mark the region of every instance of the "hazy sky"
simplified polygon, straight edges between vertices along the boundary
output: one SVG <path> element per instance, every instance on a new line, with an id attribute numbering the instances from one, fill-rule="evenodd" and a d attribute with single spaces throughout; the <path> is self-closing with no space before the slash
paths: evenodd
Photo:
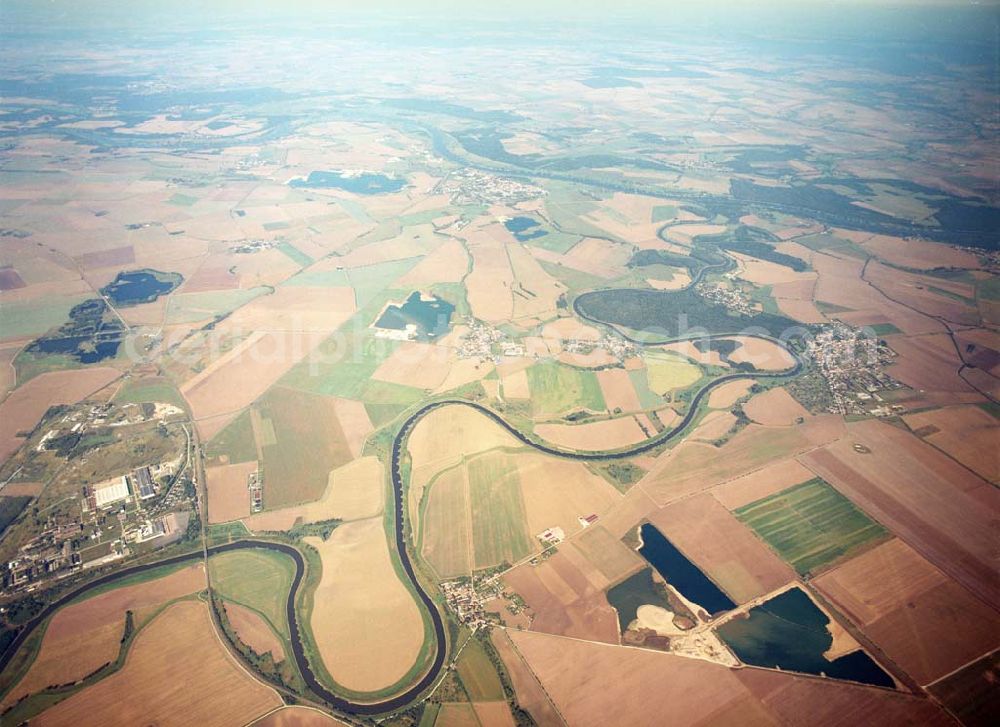
<path id="1" fill-rule="evenodd" d="M 633 26 L 645 33 L 693 29 L 745 34 L 814 37 L 925 37 L 931 40 L 942 35 L 960 39 L 965 35 L 988 39 L 998 33 L 998 0 L 753 0 L 0 0 L 0 34 L 24 27 L 92 30 L 101 28 L 128 27 L 153 31 L 190 27 L 209 30 L 222 23 L 245 23 L 263 30 L 291 23 L 356 23 L 375 16 L 386 22 L 424 21 L 437 32 L 478 20 L 492 23 L 563 24 L 568 28 L 583 23 Z"/>

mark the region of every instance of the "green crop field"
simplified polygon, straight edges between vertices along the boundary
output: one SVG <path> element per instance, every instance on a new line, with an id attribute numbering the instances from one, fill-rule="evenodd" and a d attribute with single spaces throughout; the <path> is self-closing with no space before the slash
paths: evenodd
<path id="1" fill-rule="evenodd" d="M 701 368 L 682 357 L 663 352 L 650 351 L 645 354 L 647 373 L 648 388 L 654 393 L 662 395 L 674 390 L 687 388 L 699 380 L 702 375 Z"/>
<path id="2" fill-rule="evenodd" d="M 427 501 L 421 516 L 420 525 L 421 553 L 441 578 L 468 575 L 472 569 L 469 544 L 470 534 L 468 491 L 462 466 L 440 474 L 428 489 Z"/>
<path id="3" fill-rule="evenodd" d="M 210 459 L 216 459 L 224 456 L 228 457 L 228 463 L 233 464 L 244 462 L 248 462 L 257 458 L 257 452 L 249 412 L 245 411 L 239 415 L 214 437 L 205 447 L 205 456 Z"/>
<path id="4" fill-rule="evenodd" d="M 260 612 L 283 638 L 289 638 L 289 630 L 285 608 L 286 600 L 294 574 L 294 564 L 289 558 L 277 553 L 260 550 L 247 551 L 236 551 L 210 556 L 209 565 L 212 588 L 226 599 Z"/>
<path id="5" fill-rule="evenodd" d="M 255 288 L 191 293 L 180 293 L 169 298 L 166 315 L 167 323 L 187 323 L 205 320 L 233 311 L 257 297 L 268 292 L 268 287 L 260 286 Z"/>
<path id="6" fill-rule="evenodd" d="M 469 491 L 472 513 L 473 542 L 476 568 L 485 568 L 505 562 L 513 563 L 529 554 L 533 549 L 533 542 L 526 529 L 527 519 L 516 464 L 509 456 L 501 452 L 490 452 L 469 462 Z"/>
<path id="7" fill-rule="evenodd" d="M 527 370 L 533 413 L 541 416 L 562 414 L 581 409 L 588 409 L 594 411 L 604 411 L 606 407 L 598 380 L 593 372 L 577 369 L 552 361 L 545 361 L 534 364 Z"/>
<path id="8" fill-rule="evenodd" d="M 114 400 L 119 403 L 146 403 L 161 402 L 170 404 L 186 409 L 186 403 L 174 385 L 168 379 L 158 378 L 159 379 L 131 380 L 122 387 L 115 396 Z"/>
<path id="9" fill-rule="evenodd" d="M 0 302 L 0 337 L 5 338 L 40 335 L 66 322 L 71 308 L 84 300 L 85 296 L 71 296 L 59 297 L 53 296 L 45 300 L 5 301 Z"/>
<path id="10" fill-rule="evenodd" d="M 276 438 L 271 442 L 262 442 L 265 508 L 274 508 L 319 499 L 327 488 L 329 472 L 351 460 L 351 453 L 335 412 L 332 399 L 280 386 L 272 389 L 259 404 L 260 416 L 271 421 Z"/>
<path id="11" fill-rule="evenodd" d="M 458 674 L 472 701 L 500 701 L 505 698 L 502 686 L 492 663 L 477 639 L 471 638 L 462 651 L 457 664 Z"/>
<path id="12" fill-rule="evenodd" d="M 846 498 L 818 477 L 735 510 L 736 516 L 751 528 L 802 575 L 807 575 L 865 544 L 888 537 L 888 533 L 882 526 L 873 521 Z"/>

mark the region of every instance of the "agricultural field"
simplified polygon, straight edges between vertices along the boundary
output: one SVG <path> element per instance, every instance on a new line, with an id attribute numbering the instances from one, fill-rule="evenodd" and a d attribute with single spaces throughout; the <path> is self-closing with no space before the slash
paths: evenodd
<path id="1" fill-rule="evenodd" d="M 810 575 L 862 548 L 887 537 L 887 531 L 868 517 L 841 494 L 817 477 L 784 491 L 738 508 L 734 512 L 737 518 L 749 527 L 801 575 Z"/>
<path id="2" fill-rule="evenodd" d="M 762 14 L 753 3 L 652 4 L 644 14 L 595 7 L 563 16 L 544 3 L 504 5 L 505 22 L 484 25 L 469 3 L 453 3 L 445 30 L 418 2 L 403 15 L 356 4 L 348 23 L 323 3 L 291 3 L 279 23 L 255 6 L 235 15 L 207 2 L 188 13 L 118 11 L 84 0 L 70 9 L 16 0 L 4 19 L 0 170 L 0 647 L 24 639 L 16 654 L 0 653 L 0 724 L 477 727 L 628 725 L 927 725 L 996 722 L 1000 611 L 996 542 L 1000 517 L 1000 275 L 994 3 L 908 3 L 905 13 L 863 2 Z M 72 598 L 36 625 L 32 617 L 68 593 Z M 237 547 L 263 540 L 282 550 Z"/>
<path id="3" fill-rule="evenodd" d="M 289 634 L 285 605 L 286 595 L 290 589 L 294 571 L 292 563 L 283 556 L 269 552 L 245 550 L 215 555 L 208 561 L 213 590 L 228 601 L 251 609 L 265 618 L 271 627 L 287 639 Z"/>
<path id="4" fill-rule="evenodd" d="M 355 693 L 373 693 L 388 689 L 405 676 L 417 661 L 425 638 L 423 620 L 413 596 L 394 569 L 381 517 L 340 525 L 326 541 L 311 537 L 306 541 L 318 551 L 323 573 L 311 597 L 309 625 L 322 664 L 336 684 Z"/>
<path id="5" fill-rule="evenodd" d="M 229 725 L 235 720 L 245 723 L 283 704 L 274 690 L 258 682 L 233 661 L 215 635 L 207 604 L 185 600 L 169 607 L 137 636 L 125 666 L 121 671 L 46 710 L 33 722 L 45 725 L 77 725 L 89 722 L 113 724 L 133 723 L 152 719 L 159 725 L 189 724 L 192 720 L 201 725 Z M 187 664 L 186 678 L 182 680 L 176 678 L 175 665 L 181 662 Z M 120 697 L 128 693 L 128 700 Z"/>
<path id="6" fill-rule="evenodd" d="M 548 417 L 561 415 L 580 410 L 603 412 L 606 407 L 597 378 L 594 373 L 551 361 L 544 361 L 532 365 L 527 371 L 532 410 L 536 417 Z"/>
<path id="7" fill-rule="evenodd" d="M 1000 646 L 1000 615 L 936 568 L 899 539 L 893 539 L 846 562 L 814 579 L 812 583 L 822 594 L 848 616 L 899 665 L 922 685 L 930 684 Z"/>
<path id="8" fill-rule="evenodd" d="M 206 585 L 204 568 L 199 565 L 193 565 L 138 583 L 117 588 L 70 605 L 57 612 L 48 623 L 40 649 L 25 674 L 4 696 L 0 709 L 5 709 L 22 697 L 54 684 L 65 684 L 81 679 L 117 658 L 126 620 L 126 612 L 131 611 L 135 618 L 148 619 L 163 605 L 203 589 Z"/>

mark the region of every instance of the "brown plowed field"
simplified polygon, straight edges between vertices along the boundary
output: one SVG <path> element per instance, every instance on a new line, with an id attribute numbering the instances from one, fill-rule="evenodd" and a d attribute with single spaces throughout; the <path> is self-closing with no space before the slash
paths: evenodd
<path id="1" fill-rule="evenodd" d="M 285 656 L 282 643 L 260 615 L 250 609 L 235 603 L 226 603 L 225 608 L 230 622 L 240 639 L 258 654 L 262 655 L 267 653 L 271 654 L 275 662 L 281 662 Z"/>
<path id="2" fill-rule="evenodd" d="M 910 433 L 876 420 L 849 424 L 847 437 L 826 447 L 801 456 L 800 461 L 905 541 L 931 562 L 994 606 L 1000 605 L 1000 580 L 996 576 L 995 544 L 1000 495 L 994 487 Z M 872 450 L 867 454 L 857 453 L 852 446 L 855 441 Z"/>
<path id="3" fill-rule="evenodd" d="M 958 406 L 906 415 L 902 418 L 915 433 L 926 427 L 935 427 L 938 431 L 922 436 L 925 441 L 942 450 L 984 478 L 994 483 L 1000 480 L 1000 450 L 997 446 L 1000 435 L 1000 422 L 978 406 Z"/>
<path id="4" fill-rule="evenodd" d="M 203 589 L 206 585 L 203 567 L 199 564 L 190 566 L 162 578 L 113 590 L 61 609 L 51 620 L 46 629 L 40 652 L 22 680 L 0 704 L 0 708 L 5 708 L 21 697 L 51 685 L 71 682 L 87 675 L 117 657 L 127 609 L 136 612 Z"/>
<path id="5" fill-rule="evenodd" d="M 490 639 L 497 651 L 511 680 L 516 696 L 518 704 L 530 714 L 538 725 L 545 727 L 565 725 L 564 721 L 533 674 L 514 647 L 505 630 L 495 629 L 490 632 Z"/>
<path id="6" fill-rule="evenodd" d="M 798 419 L 805 419 L 809 417 L 809 412 L 800 404 L 783 388 L 778 387 L 752 397 L 744 406 L 744 411 L 749 418 L 765 426 L 790 426 L 796 423 Z"/>
<path id="7" fill-rule="evenodd" d="M 531 630 L 614 644 L 619 641 L 617 616 L 607 601 L 602 590 L 594 585 L 583 571 L 560 551 L 537 567 L 527 563 L 507 573 L 503 579 L 508 587 L 518 593 L 532 610 L 534 617 Z"/>
<path id="8" fill-rule="evenodd" d="M 813 580 L 813 585 L 847 615 L 890 657 L 922 685 L 928 684 L 986 653 L 1000 647 L 1000 615 L 939 570 L 899 539 L 894 539 L 843 564 Z"/>
<path id="9" fill-rule="evenodd" d="M 279 709 L 252 723 L 252 727 L 348 727 L 348 724 L 315 709 L 298 706 L 290 706 Z"/>
<path id="10" fill-rule="evenodd" d="M 794 580 L 796 576 L 793 570 L 709 494 L 701 494 L 674 503 L 650 515 L 650 521 L 680 550 L 737 603 L 743 603 L 770 592 Z"/>
<path id="11" fill-rule="evenodd" d="M 752 424 L 741 431 L 720 448 L 696 442 L 684 441 L 668 454 L 658 458 L 656 467 L 641 480 L 642 487 L 661 505 L 688 494 L 705 490 L 715 485 L 740 476 L 774 462 L 832 441 L 843 434 L 844 428 L 841 417 L 830 415 L 809 417 L 801 426 L 773 428 Z"/>
<path id="12" fill-rule="evenodd" d="M 121 375 L 118 370 L 106 367 L 45 373 L 34 378 L 12 392 L 0 406 L 0 462 L 5 461 L 25 440 L 18 436 L 18 432 L 28 432 L 36 426 L 49 407 L 58 404 L 74 404 L 106 386 Z"/>
<path id="13" fill-rule="evenodd" d="M 723 484 L 713 490 L 713 495 L 730 511 L 777 493 L 792 486 L 811 480 L 814 474 L 795 459 L 785 459 L 766 466 L 758 470 Z"/>
<path id="14" fill-rule="evenodd" d="M 258 464 L 256 460 L 250 462 L 206 468 L 209 522 L 219 523 L 247 517 L 251 514 L 250 494 L 247 485 L 249 475 L 258 470 Z"/>
<path id="15" fill-rule="evenodd" d="M 927 725 L 954 726 L 954 722 L 938 707 L 926 699 L 884 689 L 870 688 L 838 681 L 805 677 L 757 668 L 745 668 L 734 671 L 735 675 L 772 715 L 777 722 L 784 725 L 808 727 L 819 725 L 834 727 L 856 727 L 860 725 Z"/>
<path id="16" fill-rule="evenodd" d="M 614 419 L 597 421 L 580 424 L 540 424 L 535 427 L 535 434 L 548 442 L 557 446 L 573 450 L 589 451 L 621 448 L 645 440 L 647 436 L 632 417 L 623 417 Z"/>
<path id="17" fill-rule="evenodd" d="M 207 604 L 185 600 L 172 606 L 137 635 L 123 670 L 44 711 L 31 723 L 45 726 L 95 724 L 153 724 L 165 727 L 197 724 L 209 727 L 245 724 L 283 703 L 274 690 L 259 683 L 234 662 L 215 634 Z M 183 664 L 183 678 L 179 678 L 178 667 Z"/>

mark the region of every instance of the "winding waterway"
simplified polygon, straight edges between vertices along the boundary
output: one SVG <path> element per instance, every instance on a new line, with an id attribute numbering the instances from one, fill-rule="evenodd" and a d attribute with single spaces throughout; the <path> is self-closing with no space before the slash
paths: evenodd
<path id="1" fill-rule="evenodd" d="M 650 451 L 676 438 L 690 426 L 697 416 L 700 404 L 714 389 L 736 379 L 782 378 L 796 375 L 802 368 L 802 361 L 780 341 L 766 336 L 750 336 L 764 339 L 782 346 L 794 359 L 794 365 L 784 371 L 735 373 L 722 376 L 704 385 L 692 398 L 686 413 L 677 424 L 638 444 L 620 450 L 583 452 L 565 450 L 539 441 L 521 431 L 484 405 L 461 399 L 438 400 L 422 406 L 404 421 L 392 442 L 390 470 L 394 497 L 394 541 L 402 567 L 430 620 L 434 636 L 434 656 L 421 678 L 404 692 L 385 700 L 368 703 L 346 699 L 335 694 L 318 680 L 307 658 L 295 604 L 305 571 L 305 560 L 297 548 L 287 544 L 249 539 L 209 547 L 205 552 L 199 551 L 129 568 L 102 576 L 67 593 L 47 606 L 24 626 L 0 658 L 0 671 L 6 668 L 17 651 L 33 631 L 60 608 L 88 592 L 121 579 L 161 567 L 201 559 L 205 556 L 235 550 L 261 548 L 279 552 L 293 559 L 296 571 L 286 602 L 286 612 L 291 631 L 292 654 L 305 683 L 314 694 L 334 709 L 348 714 L 371 715 L 389 712 L 408 705 L 437 679 L 445 663 L 447 648 L 445 625 L 439 609 L 416 575 L 407 547 L 404 523 L 404 491 L 401 465 L 407 437 L 418 422 L 432 411 L 447 406 L 463 406 L 471 408 L 489 418 L 522 443 L 548 455 L 584 461 L 602 461 L 623 459 Z"/>

